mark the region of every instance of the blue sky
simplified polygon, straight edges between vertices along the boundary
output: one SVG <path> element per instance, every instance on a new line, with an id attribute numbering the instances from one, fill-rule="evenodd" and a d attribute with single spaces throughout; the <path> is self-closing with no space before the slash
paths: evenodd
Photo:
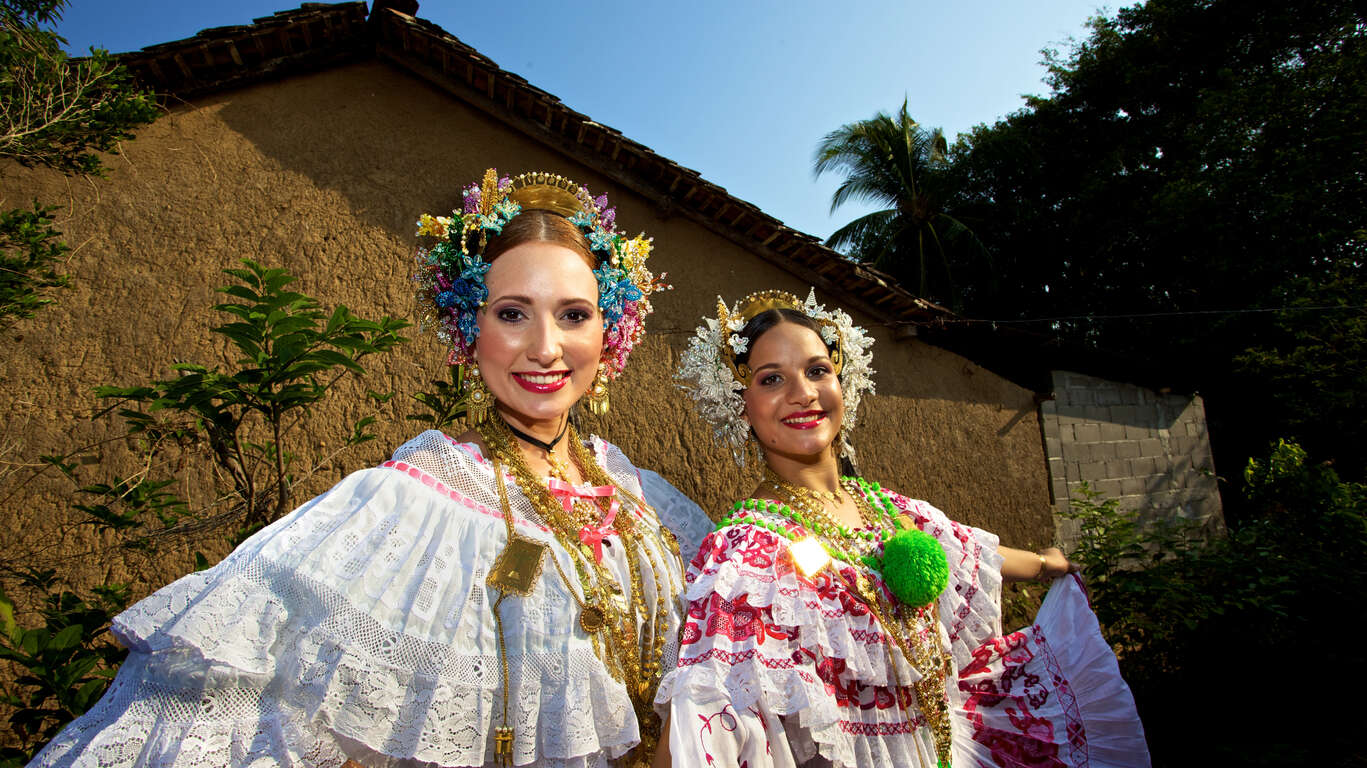
<path id="1" fill-rule="evenodd" d="M 804 0 L 699 0 L 691 3 L 613 2 L 478 2 L 425 0 L 418 13 L 577 110 L 685 166 L 795 228 L 822 237 L 869 209 L 847 204 L 831 216 L 828 205 L 838 178 L 812 179 L 813 150 L 824 135 L 840 125 L 897 109 L 905 96 L 912 116 L 927 126 L 943 128 L 950 139 L 980 123 L 990 123 L 1023 106 L 1022 95 L 1046 93 L 1040 50 L 1085 37 L 1087 18 L 1108 9 L 1095 0 L 988 0 L 821 3 Z M 78 54 L 93 45 L 120 52 L 188 37 L 205 28 L 251 23 L 251 19 L 298 7 L 292 0 L 71 0 L 58 29 Z"/>

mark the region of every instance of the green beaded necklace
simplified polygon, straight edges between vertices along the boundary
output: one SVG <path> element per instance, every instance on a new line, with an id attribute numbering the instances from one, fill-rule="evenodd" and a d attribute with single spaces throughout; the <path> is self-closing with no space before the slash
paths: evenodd
<path id="1" fill-rule="evenodd" d="M 782 525 L 751 516 L 737 517 L 747 511 L 760 511 L 789 520 L 820 536 L 837 535 L 843 537 L 885 542 L 904 527 L 889 496 L 877 483 L 870 483 L 859 477 L 844 476 L 840 479 L 845 484 L 856 484 L 872 508 L 881 514 L 881 518 L 892 526 L 892 531 L 886 528 L 857 530 L 844 525 L 814 520 L 788 505 L 769 500 L 750 498 L 734 502 L 730 514 L 718 522 L 714 530 L 719 531 L 729 526 L 743 523 L 757 526 L 783 536 L 793 542 L 799 538 Z M 841 549 L 822 541 L 822 545 L 831 556 L 853 565 L 859 564 Z M 860 558 L 864 565 L 874 566 L 869 561 L 875 557 Z"/>
<path id="2" fill-rule="evenodd" d="M 913 527 L 907 529 L 891 499 L 878 483 L 869 483 L 861 477 L 842 477 L 842 484 L 856 486 L 884 525 L 857 530 L 844 525 L 815 519 L 780 502 L 750 498 L 736 501 L 728 515 L 718 522 L 714 530 L 719 531 L 732 525 L 747 524 L 765 529 L 796 543 L 805 538 L 790 531 L 787 526 L 745 513 L 761 512 L 787 520 L 816 535 L 815 539 L 829 556 L 853 566 L 867 568 L 879 574 L 899 598 L 908 605 L 919 606 L 932 601 L 947 585 L 948 565 L 942 550 L 934 538 Z M 883 557 L 872 554 L 857 556 L 827 542 L 824 537 L 837 535 L 846 539 L 860 539 L 883 544 Z M 889 560 L 890 549 L 897 553 Z"/>

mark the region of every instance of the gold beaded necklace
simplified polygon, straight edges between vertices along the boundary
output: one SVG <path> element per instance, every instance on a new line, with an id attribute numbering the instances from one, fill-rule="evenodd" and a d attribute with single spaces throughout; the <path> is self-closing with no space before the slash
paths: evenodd
<path id="1" fill-rule="evenodd" d="M 935 603 L 920 609 L 909 608 L 887 599 L 871 582 L 849 549 L 849 537 L 840 533 L 841 528 L 826 507 L 826 503 L 839 504 L 839 494 L 803 487 L 787 481 L 766 464 L 765 480 L 787 498 L 788 505 L 810 519 L 819 520 L 827 532 L 822 538 L 829 545 L 842 552 L 858 573 L 853 593 L 861 597 L 889 639 L 901 652 L 906 661 L 921 677 L 911 685 L 931 730 L 938 758 L 943 766 L 949 766 L 952 736 L 946 683 L 953 670 L 952 657 L 941 647 L 938 624 L 935 615 Z M 873 510 L 871 502 L 854 481 L 841 484 L 855 504 L 866 527 L 883 528 L 882 518 Z M 901 685 L 895 664 L 890 664 L 897 684 Z"/>

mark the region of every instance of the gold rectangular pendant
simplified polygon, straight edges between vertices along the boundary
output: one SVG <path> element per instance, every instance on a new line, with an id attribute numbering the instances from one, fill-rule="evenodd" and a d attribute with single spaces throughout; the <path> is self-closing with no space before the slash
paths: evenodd
<path id="1" fill-rule="evenodd" d="M 543 567 L 546 544 L 514 535 L 497 558 L 486 580 L 488 585 L 504 592 L 524 596 L 530 594 L 539 578 Z"/>
<path id="2" fill-rule="evenodd" d="M 798 568 L 804 575 L 810 578 L 818 573 L 830 564 L 832 559 L 820 542 L 812 537 L 807 537 L 790 545 L 789 549 Z"/>

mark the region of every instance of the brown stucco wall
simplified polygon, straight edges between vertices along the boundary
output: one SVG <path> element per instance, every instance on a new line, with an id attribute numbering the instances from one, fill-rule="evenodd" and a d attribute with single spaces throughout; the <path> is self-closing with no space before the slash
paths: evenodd
<path id="1" fill-rule="evenodd" d="M 655 469 L 712 511 L 751 488 L 758 469 L 739 470 L 717 448 L 672 381 L 673 368 L 699 316 L 712 310 L 718 292 L 729 298 L 764 287 L 806 292 L 799 280 L 685 217 L 669 217 L 601 176 L 385 63 L 369 62 L 221 94 L 176 107 L 108 158 L 109 178 L 90 180 L 7 166 L 0 178 L 0 197 L 7 206 L 25 205 L 33 197 L 63 206 L 58 224 L 74 248 L 68 268 L 75 286 L 34 319 L 19 323 L 0 347 L 0 449 L 5 468 L 0 480 L 0 525 L 13 532 L 0 565 L 50 564 L 70 573 L 78 586 L 106 580 L 132 581 L 136 597 L 188 571 L 195 550 L 222 556 L 222 536 L 206 533 L 158 543 L 152 552 L 111 548 L 112 539 L 72 523 L 70 483 L 49 473 L 26 482 L 37 456 L 89 445 L 99 463 L 82 467 L 84 481 L 104 480 L 104 466 L 128 466 L 117 423 L 91 420 L 96 384 L 133 384 L 164 375 L 172 361 L 218 362 L 225 353 L 206 330 L 222 318 L 211 310 L 223 270 L 246 256 L 299 275 L 298 288 L 330 306 L 343 302 L 360 316 L 413 315 L 409 273 L 417 213 L 442 212 L 458 205 L 459 189 L 491 165 L 510 172 L 537 169 L 559 172 L 611 195 L 624 228 L 655 237 L 654 269 L 667 272 L 677 290 L 658 296 L 651 335 L 612 394 L 611 415 L 589 422 L 642 466 Z M 877 328 L 878 395 L 869 402 L 855 437 L 866 476 L 936 503 L 957 519 L 997 531 L 1008 544 L 1042 546 L 1054 535 L 1039 424 L 1031 393 L 951 353 L 913 340 L 897 342 Z M 380 410 L 379 441 L 340 454 L 307 483 L 302 498 L 379 459 L 416 429 L 404 416 L 421 410 L 409 397 L 443 374 L 443 354 L 430 337 L 421 337 L 392 355 L 371 359 L 368 379 L 346 382 L 305 427 L 310 447 L 327 454 L 340 446 L 353 420 L 373 409 L 362 395 L 368 389 L 400 393 Z M 178 471 L 186 490 L 204 500 L 206 465 L 189 463 Z"/>

